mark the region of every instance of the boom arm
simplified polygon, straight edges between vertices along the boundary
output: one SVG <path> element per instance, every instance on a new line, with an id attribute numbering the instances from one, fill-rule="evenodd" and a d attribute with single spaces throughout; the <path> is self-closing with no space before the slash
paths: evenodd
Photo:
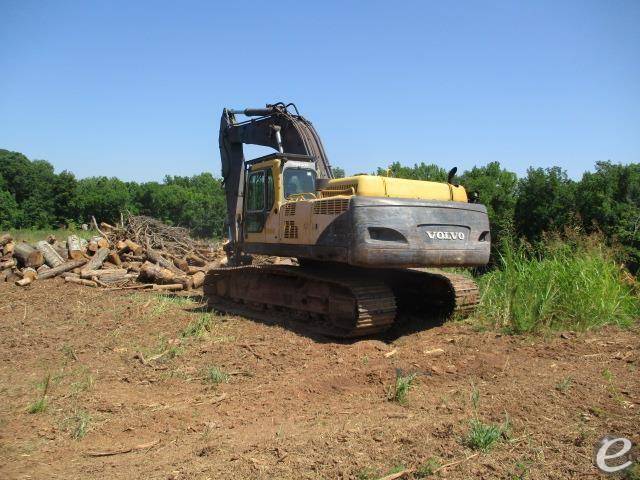
<path id="1" fill-rule="evenodd" d="M 227 215 L 230 231 L 230 239 L 234 252 L 239 239 L 239 222 L 241 218 L 243 206 L 240 200 L 243 196 L 245 164 L 243 145 L 248 144 L 268 146 L 282 153 L 300 154 L 314 157 L 318 178 L 333 178 L 331 167 L 318 134 L 312 124 L 299 114 L 295 105 L 280 102 L 263 108 L 239 110 L 224 109 L 222 114 L 219 135 L 219 143 L 227 206 Z M 241 114 L 250 117 L 260 117 L 241 122 L 236 122 L 236 116 Z M 286 110 L 291 106 L 297 111 L 295 115 Z"/>

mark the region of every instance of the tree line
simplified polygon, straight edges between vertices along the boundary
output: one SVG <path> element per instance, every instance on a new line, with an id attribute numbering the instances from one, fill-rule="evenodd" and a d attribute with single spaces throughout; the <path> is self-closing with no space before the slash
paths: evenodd
<path id="1" fill-rule="evenodd" d="M 220 237 L 224 236 L 225 199 L 221 180 L 208 173 L 191 176 L 166 176 L 163 182 L 125 182 L 116 178 L 96 177 L 78 179 L 67 170 L 56 174 L 52 165 L 45 160 L 31 160 L 19 153 L 0 149 L 0 229 L 17 228 L 47 228 L 87 222 L 92 214 L 99 220 L 116 221 L 122 211 L 152 216 L 169 224 L 189 227 L 197 236 Z M 640 163 L 621 165 L 608 162 L 597 162 L 594 171 L 585 173 L 580 180 L 571 180 L 560 167 L 530 168 L 522 178 L 495 162 L 463 172 L 454 179 L 470 192 L 478 191 L 481 203 L 487 205 L 492 229 L 493 245 L 497 248 L 505 237 L 523 239 L 532 244 L 542 241 L 546 233 L 563 231 L 569 227 L 587 233 L 600 232 L 607 242 L 618 245 L 622 254 L 633 270 L 637 270 L 640 259 Z M 437 165 L 421 163 L 410 167 L 396 162 L 385 168 L 379 168 L 376 174 L 420 180 L 447 181 L 447 171 Z M 335 167 L 336 176 L 344 176 L 344 170 Z"/>
<path id="2" fill-rule="evenodd" d="M 183 176 L 166 176 L 163 182 L 126 182 L 116 178 L 96 177 L 77 179 L 71 172 L 65 171 L 56 174 L 52 165 L 44 160 L 30 160 L 20 153 L 0 149 L 0 229 L 19 228 L 50 228 L 85 223 L 94 215 L 99 221 L 116 222 L 120 217 L 120 212 L 128 211 L 157 218 L 169 224 L 185 226 L 191 229 L 195 235 L 205 237 L 222 237 L 225 212 L 225 203 L 223 187 L 220 179 L 214 178 L 209 172 L 189 177 Z"/>

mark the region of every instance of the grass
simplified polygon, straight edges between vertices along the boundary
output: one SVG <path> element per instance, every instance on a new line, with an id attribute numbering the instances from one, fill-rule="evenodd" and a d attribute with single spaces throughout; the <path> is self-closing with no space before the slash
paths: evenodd
<path id="1" fill-rule="evenodd" d="M 212 315 L 208 313 L 200 315 L 186 327 L 181 334 L 182 338 L 193 337 L 199 338 L 211 331 L 212 319 Z"/>
<path id="2" fill-rule="evenodd" d="M 571 244 L 557 241 L 546 245 L 543 252 L 533 255 L 524 245 L 516 246 L 508 241 L 502 250 L 499 268 L 483 276 L 480 280 L 482 294 L 478 317 L 511 333 L 523 333 L 565 329 L 572 330 L 586 330 L 609 324 L 614 324 L 623 327 L 632 325 L 640 316 L 640 298 L 634 290 L 634 286 L 623 280 L 622 271 L 613 259 L 613 254 L 597 242 L 586 238 L 579 242 Z"/>
<path id="3" fill-rule="evenodd" d="M 474 450 L 479 450 L 487 453 L 502 436 L 502 431 L 501 427 L 493 424 L 487 424 L 476 418 L 475 418 L 470 421 L 470 427 L 465 440 L 465 444 Z"/>
<path id="4" fill-rule="evenodd" d="M 32 243 L 46 239 L 48 235 L 55 235 L 58 240 L 66 240 L 67 237 L 74 234 L 82 238 L 88 239 L 97 233 L 97 232 L 91 230 L 85 231 L 81 229 L 72 228 L 70 229 L 19 229 L 9 230 L 8 233 L 18 242 L 22 241 Z"/>
<path id="5" fill-rule="evenodd" d="M 28 413 L 33 414 L 44 412 L 46 409 L 48 404 L 47 399 L 46 397 L 42 396 L 33 402 L 28 406 L 27 411 Z"/>
<path id="6" fill-rule="evenodd" d="M 388 398 L 390 401 L 394 401 L 402 405 L 404 405 L 406 402 L 408 394 L 414 383 L 418 375 L 415 373 L 404 375 L 398 370 L 396 373 L 396 380 L 393 388 L 390 388 L 388 394 Z"/>
<path id="7" fill-rule="evenodd" d="M 573 384 L 573 378 L 569 377 L 565 377 L 556 384 L 555 388 L 562 393 L 564 393 L 568 391 Z"/>
<path id="8" fill-rule="evenodd" d="M 227 383 L 229 380 L 229 374 L 225 372 L 217 366 L 211 366 L 206 371 L 205 380 L 209 383 L 216 385 L 222 383 Z"/>
<path id="9" fill-rule="evenodd" d="M 479 419 L 478 412 L 480 401 L 480 393 L 476 386 L 472 385 L 471 399 L 473 411 L 473 417 L 469 423 L 469 430 L 463 442 L 467 446 L 474 450 L 478 450 L 484 452 L 490 451 L 507 433 L 509 429 L 509 421 L 507 417 L 503 425 L 497 425 L 483 422 Z"/>
<path id="10" fill-rule="evenodd" d="M 182 354 L 184 350 L 176 341 L 169 341 L 165 335 L 159 335 L 157 344 L 151 348 L 143 349 L 144 355 L 146 359 L 153 359 L 160 361 L 172 360 Z"/>
<path id="11" fill-rule="evenodd" d="M 418 468 L 416 470 L 414 473 L 414 477 L 419 479 L 428 477 L 432 475 L 440 468 L 441 464 L 439 460 L 433 457 L 426 460 L 427 461 Z"/>
<path id="12" fill-rule="evenodd" d="M 92 419 L 90 415 L 86 411 L 82 410 L 77 410 L 72 416 L 68 417 L 64 420 L 64 424 L 67 428 L 70 433 L 71 438 L 75 440 L 80 440 L 85 437 L 89 430 L 89 426 Z"/>
<path id="13" fill-rule="evenodd" d="M 42 392 L 38 399 L 31 403 L 27 408 L 27 412 L 31 414 L 35 414 L 40 413 L 45 411 L 48 405 L 47 396 L 50 384 L 51 378 L 50 372 L 42 381 L 37 384 L 38 388 L 42 390 Z"/>
<path id="14" fill-rule="evenodd" d="M 88 391 L 93 387 L 94 383 L 94 379 L 90 372 L 88 368 L 84 367 L 79 370 L 79 379 L 70 385 L 72 395 L 76 395 L 82 392 Z"/>

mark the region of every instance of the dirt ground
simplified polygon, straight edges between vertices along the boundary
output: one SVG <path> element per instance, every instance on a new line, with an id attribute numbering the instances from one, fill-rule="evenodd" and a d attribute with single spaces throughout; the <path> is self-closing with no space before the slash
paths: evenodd
<path id="1" fill-rule="evenodd" d="M 403 468 L 417 469 L 407 478 L 421 478 L 431 468 L 442 467 L 433 477 L 457 479 L 480 478 L 530 479 L 596 478 L 600 475 L 593 465 L 593 445 L 608 432 L 640 441 L 640 329 L 623 331 L 613 328 L 585 334 L 563 333 L 548 338 L 504 335 L 459 322 L 432 326 L 417 332 L 397 332 L 386 337 L 345 342 L 316 337 L 278 323 L 272 324 L 203 311 L 199 297 L 177 299 L 149 293 L 107 292 L 51 280 L 21 290 L 10 284 L 0 285 L 0 478 L 299 479 L 373 479 Z M 507 429 L 489 452 L 475 451 L 466 444 L 471 420 L 475 418 Z M 387 398 L 398 374 L 418 373 L 404 405 Z M 217 384 L 209 379 L 212 366 L 229 375 Z M 474 408 L 473 391 L 480 395 Z"/>

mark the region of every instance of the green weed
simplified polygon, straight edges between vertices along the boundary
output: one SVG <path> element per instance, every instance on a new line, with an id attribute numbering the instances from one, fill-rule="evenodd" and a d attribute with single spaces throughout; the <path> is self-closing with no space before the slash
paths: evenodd
<path id="1" fill-rule="evenodd" d="M 215 385 L 222 383 L 227 383 L 229 380 L 229 374 L 225 372 L 218 367 L 212 366 L 207 369 L 205 377 L 206 381 Z"/>
<path id="2" fill-rule="evenodd" d="M 28 406 L 27 411 L 28 413 L 33 414 L 40 413 L 45 411 L 48 405 L 47 398 L 43 396 L 39 398 L 33 402 Z"/>
<path id="3" fill-rule="evenodd" d="M 571 377 L 565 377 L 556 384 L 555 388 L 562 393 L 566 392 L 570 389 L 573 384 L 573 378 Z"/>
<path id="4" fill-rule="evenodd" d="M 212 317 L 210 313 L 206 313 L 199 316 L 186 327 L 183 331 L 181 335 L 183 338 L 190 337 L 194 337 L 198 338 L 203 336 L 211 331 L 212 321 Z"/>
<path id="5" fill-rule="evenodd" d="M 428 477 L 432 475 L 440 468 L 441 464 L 439 460 L 434 457 L 430 458 L 415 471 L 414 477 L 419 479 Z"/>
<path id="6" fill-rule="evenodd" d="M 379 475 L 377 470 L 371 467 L 365 467 L 357 472 L 356 475 L 356 479 L 359 480 L 373 480 L 380 476 Z"/>
<path id="7" fill-rule="evenodd" d="M 473 449 L 487 452 L 504 436 L 506 436 L 509 429 L 509 421 L 508 416 L 502 426 L 486 423 L 480 420 L 478 413 L 480 402 L 480 393 L 476 386 L 472 384 L 471 401 L 472 402 L 473 416 L 469 423 L 469 430 L 464 440 L 464 444 Z"/>
<path id="8" fill-rule="evenodd" d="M 494 445 L 501 438 L 502 432 L 499 426 L 490 424 L 486 424 L 475 418 L 470 421 L 470 428 L 465 441 L 466 445 L 475 450 L 480 450 L 487 453 Z"/>
<path id="9" fill-rule="evenodd" d="M 71 423 L 71 437 L 75 440 L 79 440 L 85 437 L 88 431 L 91 418 L 87 412 L 81 410 L 78 411 L 71 417 L 67 420 Z"/>
<path id="10" fill-rule="evenodd" d="M 483 320 L 512 333 L 519 333 L 562 329 L 585 330 L 608 324 L 615 324 L 623 327 L 631 325 L 640 313 L 640 300 L 629 285 L 622 280 L 621 271 L 609 252 L 601 245 L 586 240 L 579 244 L 551 243 L 543 252 L 531 253 L 524 245 L 518 246 L 506 241 L 501 252 L 500 268 L 485 275 L 480 279 L 482 295 L 478 315 Z"/>
<path id="11" fill-rule="evenodd" d="M 70 384 L 71 390 L 73 395 L 89 390 L 93 387 L 94 383 L 94 379 L 90 372 L 89 368 L 83 367 L 80 372 L 80 378 L 74 382 Z"/>
<path id="12" fill-rule="evenodd" d="M 403 375 L 399 369 L 396 373 L 396 378 L 394 388 L 390 388 L 387 396 L 390 401 L 394 401 L 402 405 L 406 403 L 407 396 L 415 381 L 418 374 L 414 373 Z"/>
<path id="13" fill-rule="evenodd" d="M 37 383 L 37 387 L 42 390 L 42 392 L 38 399 L 31 403 L 27 408 L 27 413 L 34 414 L 43 412 L 46 410 L 48 403 L 47 398 L 47 394 L 49 389 L 51 378 L 50 372 L 42 381 Z"/>

